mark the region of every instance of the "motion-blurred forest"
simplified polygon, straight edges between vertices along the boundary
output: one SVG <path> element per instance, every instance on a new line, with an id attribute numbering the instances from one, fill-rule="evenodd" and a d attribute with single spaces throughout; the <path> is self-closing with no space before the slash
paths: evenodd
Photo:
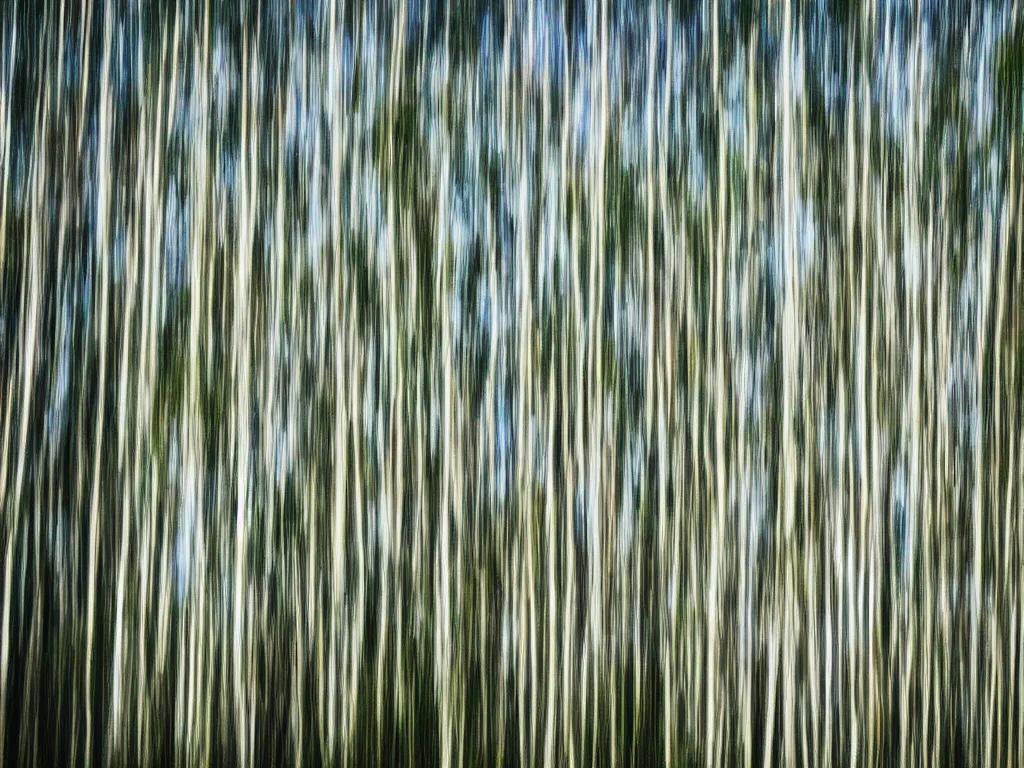
<path id="1" fill-rule="evenodd" d="M 1024 6 L 1014 0 L 658 0 L 177 2 L 12 0 L 0 5 L 0 755 L 2 764 L 677 765 L 1024 765 Z"/>

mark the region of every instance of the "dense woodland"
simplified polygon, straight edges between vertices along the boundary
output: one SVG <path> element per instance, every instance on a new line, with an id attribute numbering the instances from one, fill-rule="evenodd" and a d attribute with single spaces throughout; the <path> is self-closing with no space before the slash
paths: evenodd
<path id="1" fill-rule="evenodd" d="M 1024 765 L 1024 6 L 1012 0 L 706 0 L 702 2 L 265 0 L 261 3 L 11 0 L 0 4 L 0 755 L 2 764 L 675 765 Z"/>

